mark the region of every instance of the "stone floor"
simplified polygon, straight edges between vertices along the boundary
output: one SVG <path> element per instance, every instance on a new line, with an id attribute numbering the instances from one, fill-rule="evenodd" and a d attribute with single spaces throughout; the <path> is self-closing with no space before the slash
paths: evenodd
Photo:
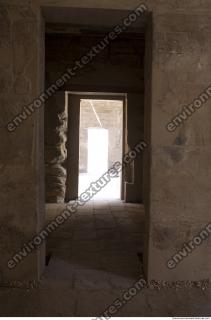
<path id="1" fill-rule="evenodd" d="M 100 200 L 113 199 L 111 200 L 120 199 L 121 197 L 121 175 L 118 177 L 112 178 L 108 185 L 101 189 L 101 191 L 96 194 L 93 198 L 95 200 Z M 81 194 L 90 187 L 90 184 L 94 181 L 95 181 L 99 180 L 99 176 L 100 178 L 106 170 L 100 174 L 79 173 L 79 194 Z"/>
<path id="2" fill-rule="evenodd" d="M 92 201 L 85 207 L 80 209 L 72 220 L 68 222 L 48 238 L 47 251 L 50 259 L 38 289 L 0 289 L 0 316 L 100 316 L 116 299 L 121 298 L 122 294 L 136 282 L 140 275 L 140 267 L 141 253 L 143 249 L 143 235 L 144 213 L 143 206 L 136 204 L 125 204 L 120 201 Z M 131 316 L 135 317 L 152 316 L 211 316 L 211 289 L 204 291 L 196 288 L 175 290 L 166 288 L 161 290 L 143 289 L 113 316 Z M 61 205 L 47 205 L 47 216 L 49 220 L 57 215 L 65 207 Z"/>

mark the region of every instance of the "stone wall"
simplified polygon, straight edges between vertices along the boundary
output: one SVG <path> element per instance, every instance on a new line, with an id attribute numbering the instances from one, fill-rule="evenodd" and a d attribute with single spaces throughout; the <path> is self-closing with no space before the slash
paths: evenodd
<path id="1" fill-rule="evenodd" d="M 151 67 L 152 73 L 151 86 L 146 87 L 152 95 L 147 104 L 148 116 L 148 135 L 150 146 L 148 150 L 148 160 L 150 167 L 148 178 L 150 183 L 146 205 L 148 235 L 146 239 L 148 243 L 145 269 L 150 279 L 171 280 L 199 280 L 211 277 L 210 239 L 207 239 L 174 268 L 168 268 L 168 262 L 171 257 L 183 248 L 184 244 L 190 242 L 210 221 L 210 213 L 211 199 L 210 195 L 211 153 L 211 128 L 210 124 L 211 112 L 211 104 L 210 100 L 185 121 L 173 132 L 167 131 L 167 124 L 186 106 L 192 103 L 204 89 L 211 85 L 211 32 L 210 13 L 202 14 L 158 14 L 153 17 L 152 52 Z"/>
<path id="2" fill-rule="evenodd" d="M 144 66 L 144 35 L 137 35 L 133 36 L 127 35 L 115 40 L 94 58 L 92 62 L 88 64 L 82 69 L 77 71 L 77 73 L 66 85 L 67 89 L 73 90 L 77 87 L 79 91 L 91 91 L 91 89 L 98 89 L 95 91 L 108 92 L 131 92 L 143 93 L 144 87 L 144 76 L 143 72 Z M 46 79 L 47 85 L 58 79 L 59 76 L 65 72 L 68 67 L 72 67 L 77 60 L 85 54 L 102 39 L 103 35 L 83 34 L 76 35 L 57 33 L 59 34 L 46 34 Z"/>
<path id="3" fill-rule="evenodd" d="M 43 33 L 42 22 L 39 9 L 28 4 L 23 4 L 13 1 L 0 1 L 0 104 L 1 110 L 0 133 L 1 141 L 0 164 L 0 205 L 1 209 L 0 220 L 1 229 L 0 236 L 0 284 L 15 280 L 34 281 L 38 279 L 44 268 L 44 252 L 43 248 L 34 251 L 13 269 L 8 268 L 8 260 L 21 249 L 24 244 L 31 239 L 44 225 L 44 203 L 43 199 L 44 183 L 43 128 L 43 108 L 37 111 L 17 128 L 15 132 L 8 132 L 6 126 L 25 106 L 33 101 L 43 89 L 43 58 L 44 54 L 43 47 Z"/>
<path id="4" fill-rule="evenodd" d="M 64 202 L 66 189 L 66 168 L 67 150 L 66 146 L 67 134 L 67 125 L 68 117 L 67 106 L 65 100 L 65 92 L 58 92 L 45 104 L 45 158 L 46 180 L 46 203 L 53 203 Z"/>

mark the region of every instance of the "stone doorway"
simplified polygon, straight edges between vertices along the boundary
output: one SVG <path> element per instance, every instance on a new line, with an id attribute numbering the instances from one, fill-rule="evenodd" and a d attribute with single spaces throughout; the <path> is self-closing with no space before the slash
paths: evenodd
<path id="1" fill-rule="evenodd" d="M 117 161 L 122 163 L 123 148 L 124 142 L 124 119 L 125 99 L 124 95 L 104 94 L 99 93 L 93 94 L 80 94 L 70 93 L 68 101 L 69 126 L 68 135 L 68 142 L 67 146 L 68 152 L 67 165 L 66 202 L 78 198 L 79 194 L 93 182 L 98 179 Z M 122 175 L 120 174 L 114 181 L 114 179 L 97 195 L 98 199 L 121 199 L 123 187 Z M 107 155 L 107 160 L 98 159 L 101 153 L 102 156 L 103 149 L 99 153 L 99 148 L 102 148 L 102 140 L 96 149 L 89 152 L 88 143 L 92 143 L 87 139 L 97 135 L 92 135 L 93 129 L 101 129 L 101 135 L 107 131 L 108 146 Z M 91 163 L 98 161 L 98 166 Z M 104 161 L 104 165 L 102 169 L 102 161 Z M 93 165 L 95 168 L 94 172 L 90 172 L 93 171 Z"/>

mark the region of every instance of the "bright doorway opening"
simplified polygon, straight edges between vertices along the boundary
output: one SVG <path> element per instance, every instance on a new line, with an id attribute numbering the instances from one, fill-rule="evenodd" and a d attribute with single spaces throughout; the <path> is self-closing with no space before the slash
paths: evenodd
<path id="1" fill-rule="evenodd" d="M 109 142 L 108 129 L 98 128 L 88 128 L 88 174 L 97 174 L 100 176 L 105 172 L 108 170 L 108 154 Z"/>
<path id="2" fill-rule="evenodd" d="M 123 136 L 123 100 L 88 99 L 80 99 L 80 129 L 79 152 L 79 195 L 85 191 L 89 187 L 91 183 L 96 181 L 112 167 L 115 162 L 122 162 Z M 94 199 L 121 199 L 121 186 L 122 178 L 120 173 L 119 176 L 111 179 L 111 181 L 95 195 Z"/>

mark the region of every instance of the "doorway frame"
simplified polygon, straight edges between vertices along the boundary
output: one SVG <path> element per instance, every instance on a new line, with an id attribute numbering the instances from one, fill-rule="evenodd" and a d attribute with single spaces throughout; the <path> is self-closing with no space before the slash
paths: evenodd
<path id="1" fill-rule="evenodd" d="M 68 108 L 68 116 L 67 145 L 67 170 L 66 189 L 65 202 L 67 203 L 78 198 L 79 170 L 79 148 L 80 138 L 79 140 L 80 132 L 80 101 L 84 99 L 101 100 L 117 100 L 123 102 L 122 137 L 122 162 L 125 151 L 125 147 L 126 115 L 127 93 L 94 92 L 72 91 L 67 91 L 66 96 Z M 123 171 L 121 177 L 121 182 L 120 199 L 124 201 L 124 176 Z M 75 153 L 73 150 L 75 145 Z"/>

